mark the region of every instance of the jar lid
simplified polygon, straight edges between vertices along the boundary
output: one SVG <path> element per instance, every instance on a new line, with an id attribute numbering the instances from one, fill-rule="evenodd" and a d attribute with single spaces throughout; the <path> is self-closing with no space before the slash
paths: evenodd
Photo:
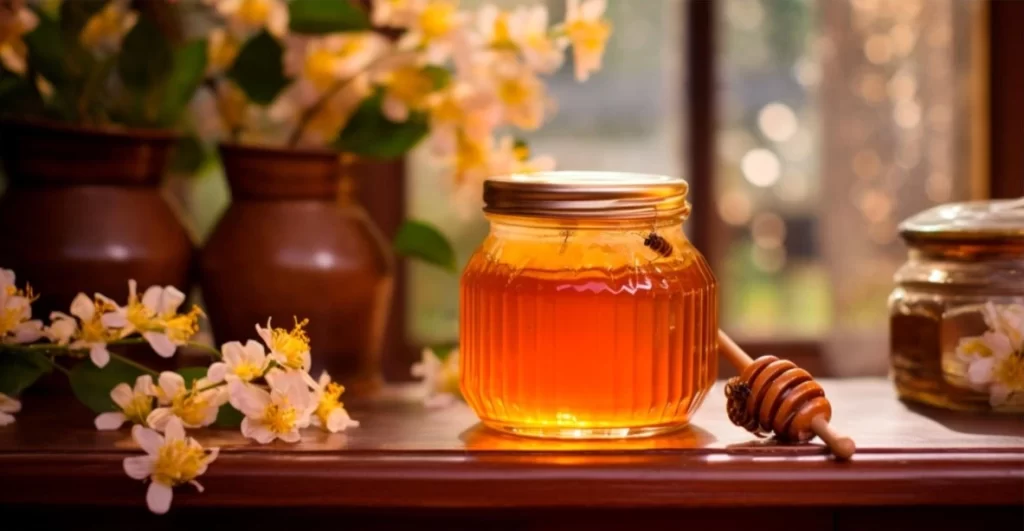
<path id="1" fill-rule="evenodd" d="M 909 218 L 899 225 L 900 235 L 907 241 L 963 241 L 1024 240 L 1024 198 L 1009 200 L 976 201 L 944 204 L 924 211 Z"/>
<path id="2" fill-rule="evenodd" d="M 516 174 L 491 178 L 484 182 L 484 211 L 491 214 L 567 219 L 628 220 L 688 216 L 691 207 L 685 198 L 688 190 L 688 183 L 681 178 L 660 175 L 613 172 L 583 171 L 553 171 Z"/>

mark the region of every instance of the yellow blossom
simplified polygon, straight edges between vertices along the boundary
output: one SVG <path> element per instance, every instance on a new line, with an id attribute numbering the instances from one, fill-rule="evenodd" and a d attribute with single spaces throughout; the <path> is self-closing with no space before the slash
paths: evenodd
<path id="1" fill-rule="evenodd" d="M 590 74 L 600 69 L 606 44 L 612 32 L 611 23 L 603 17 L 606 7 L 606 0 L 567 0 L 566 19 L 564 27 L 565 33 L 572 44 L 575 62 L 575 73 L 577 80 L 584 81 L 589 78 Z"/>
<path id="2" fill-rule="evenodd" d="M 288 8 L 286 3 L 281 0 L 208 0 L 208 3 L 215 4 L 217 12 L 227 20 L 229 28 L 236 34 L 245 35 L 264 28 L 272 34 L 279 37 L 283 36 L 287 31 L 288 23 Z"/>
<path id="3" fill-rule="evenodd" d="M 117 412 L 110 412 L 102 413 L 95 419 L 94 424 L 98 430 L 112 430 L 117 429 L 127 421 L 137 424 L 145 425 L 153 407 L 153 386 L 152 377 L 148 375 L 142 375 L 137 378 L 134 387 L 130 387 L 127 383 L 120 383 L 110 392 L 111 400 L 122 410 Z"/>
<path id="4" fill-rule="evenodd" d="M 502 104 L 506 121 L 520 129 L 529 130 L 535 130 L 542 125 L 549 102 L 544 85 L 530 69 L 517 65 L 509 65 L 496 69 L 497 78 L 496 83 L 498 97 Z"/>
<path id="5" fill-rule="evenodd" d="M 384 74 L 381 78 L 385 91 L 382 107 L 383 112 L 391 121 L 402 122 L 408 119 L 409 113 L 413 111 L 421 110 L 425 107 L 428 96 L 435 90 L 435 81 L 422 66 L 410 63 L 402 65 Z"/>
<path id="6" fill-rule="evenodd" d="M 146 423 L 156 431 L 163 431 L 172 418 L 179 419 L 185 427 L 194 428 L 208 426 L 215 421 L 220 407 L 228 400 L 226 390 L 218 384 L 205 378 L 201 378 L 193 382 L 191 387 L 186 386 L 183 376 L 174 372 L 166 371 L 159 374 L 158 387 L 154 387 L 153 392 L 161 407 L 156 408 L 147 416 Z"/>
<path id="7" fill-rule="evenodd" d="M 234 62 L 240 50 L 241 45 L 238 39 L 232 35 L 223 28 L 214 28 L 209 35 L 207 48 L 208 52 L 207 72 L 210 74 L 215 74 L 226 71 Z"/>
<path id="8" fill-rule="evenodd" d="M 214 448 L 207 451 L 194 439 L 185 437 L 184 428 L 179 420 L 175 419 L 167 424 L 163 437 L 157 432 L 139 425 L 133 426 L 132 435 L 137 444 L 145 451 L 147 455 L 125 458 L 123 464 L 124 469 L 129 477 L 139 480 L 151 479 L 146 498 L 149 509 L 156 514 L 166 513 L 169 509 L 173 495 L 173 487 L 187 483 L 191 484 L 201 492 L 203 487 L 196 481 L 197 477 L 205 473 L 209 464 L 217 458 L 220 449 Z"/>
<path id="9" fill-rule="evenodd" d="M 265 329 L 256 324 L 257 333 L 270 350 L 272 359 L 285 368 L 306 371 L 310 366 L 310 346 L 309 337 L 304 328 L 310 320 L 306 319 L 299 321 L 296 317 L 294 327 L 291 331 L 281 328 L 272 328 L 270 318 Z"/>
<path id="10" fill-rule="evenodd" d="M 198 319 L 203 313 L 196 305 L 187 313 L 179 314 L 176 309 L 184 302 L 185 295 L 173 286 L 150 286 L 140 299 L 137 294 L 137 284 L 133 279 L 129 283 L 129 300 L 126 306 L 118 307 L 111 301 L 105 300 L 114 306 L 114 311 L 103 314 L 102 319 L 103 326 L 120 329 L 120 337 L 125 337 L 136 332 L 140 332 L 153 349 L 162 357 L 171 357 L 178 346 L 183 345 L 198 331 Z"/>
<path id="11" fill-rule="evenodd" d="M 59 312 L 51 313 L 52 324 L 47 328 L 47 334 L 52 341 L 62 345 L 68 345 L 71 351 L 88 350 L 90 358 L 96 366 L 102 368 L 109 362 L 110 356 L 106 345 L 119 337 L 119 333 L 103 324 L 103 314 L 116 309 L 116 305 L 110 304 L 105 298 L 99 297 L 91 299 L 83 293 L 79 293 L 72 302 L 69 315 Z"/>
<path id="12" fill-rule="evenodd" d="M 317 406 L 317 401 L 301 374 L 274 369 L 267 374 L 266 379 L 270 387 L 269 392 L 259 387 L 239 381 L 233 381 L 228 384 L 231 405 L 245 415 L 241 425 L 241 431 L 244 436 L 265 444 L 277 439 L 287 442 L 298 442 L 301 438 L 299 430 L 308 426 L 310 422 L 310 416 Z"/>
<path id="13" fill-rule="evenodd" d="M 0 343 L 28 343 L 38 340 L 44 333 L 41 320 L 31 320 L 32 314 L 31 304 L 37 297 L 33 292 L 31 286 L 26 285 L 23 289 L 18 289 L 15 285 L 15 272 L 5 269 L 0 269 Z"/>
<path id="14" fill-rule="evenodd" d="M 317 405 L 311 420 L 312 424 L 332 433 L 343 431 L 349 427 L 355 427 L 360 424 L 356 421 L 351 419 L 340 399 L 345 390 L 344 386 L 331 380 L 327 372 L 323 372 L 317 383 Z"/>
<path id="15" fill-rule="evenodd" d="M 38 23 L 38 18 L 32 10 L 25 6 L 24 2 L 12 1 L 0 3 L 0 62 L 7 71 L 20 75 L 24 74 L 26 69 L 27 48 L 22 37 L 33 30 Z"/>
<path id="16" fill-rule="evenodd" d="M 123 38 L 137 22 L 138 14 L 130 9 L 128 0 L 111 0 L 98 12 L 91 17 L 84 26 L 79 36 L 80 43 L 87 48 L 107 54 L 116 52 L 119 48 Z"/>

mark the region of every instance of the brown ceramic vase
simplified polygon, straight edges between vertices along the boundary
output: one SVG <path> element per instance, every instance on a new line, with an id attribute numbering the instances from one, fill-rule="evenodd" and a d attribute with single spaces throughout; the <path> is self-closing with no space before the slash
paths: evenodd
<path id="1" fill-rule="evenodd" d="M 127 300 L 129 279 L 136 279 L 141 289 L 151 285 L 172 285 L 187 292 L 193 244 L 188 232 L 160 193 L 160 181 L 176 137 L 170 131 L 99 129 L 56 124 L 8 121 L 0 123 L 0 154 L 9 186 L 0 203 L 0 267 L 14 269 L 19 283 L 29 282 L 40 298 L 33 304 L 34 317 L 46 319 L 51 311 L 67 311 L 76 293 L 102 293 L 119 301 Z"/>
<path id="2" fill-rule="evenodd" d="M 337 152 L 224 145 L 220 151 L 233 201 L 216 226 L 201 253 L 200 268 L 203 296 L 217 342 L 257 339 L 255 324 L 265 325 L 269 316 L 275 327 L 291 328 L 295 319 L 310 319 L 307 327 L 312 349 L 314 378 L 325 368 L 353 394 L 370 394 L 381 386 L 380 346 L 391 299 L 393 261 L 381 235 L 364 210 L 352 201 L 350 189 L 344 181 L 349 178 Z"/>

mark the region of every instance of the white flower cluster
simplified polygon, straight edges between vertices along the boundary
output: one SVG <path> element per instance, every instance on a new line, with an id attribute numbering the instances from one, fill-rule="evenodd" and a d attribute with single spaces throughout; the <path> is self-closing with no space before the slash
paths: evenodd
<path id="1" fill-rule="evenodd" d="M 226 342 L 218 352 L 207 346 L 216 359 L 206 370 L 206 375 L 189 383 L 180 372 L 156 372 L 110 351 L 110 347 L 145 341 L 161 357 L 171 357 L 181 345 L 199 346 L 189 341 L 198 329 L 199 308 L 179 314 L 185 295 L 174 287 L 152 286 L 138 297 L 136 282 L 130 280 L 128 302 L 123 306 L 100 294 L 75 296 L 69 314 L 53 312 L 49 327 L 32 318 L 31 304 L 35 297 L 31 288 L 17 289 L 14 272 L 0 268 L 0 355 L 13 348 L 46 353 L 43 357 L 57 368 L 68 371 L 55 361 L 58 356 L 82 357 L 87 353 L 91 363 L 102 369 L 115 358 L 144 372 L 132 384 L 121 382 L 110 391 L 110 397 L 117 410 L 100 413 L 93 422 L 98 430 L 115 430 L 131 422 L 133 439 L 147 452 L 147 456 L 125 458 L 124 467 L 129 477 L 151 481 L 146 500 L 152 512 L 163 513 L 169 509 L 174 487 L 187 483 L 200 487 L 196 479 L 218 455 L 218 449 L 205 449 L 194 439 L 185 436 L 185 430 L 211 426 L 228 403 L 243 415 L 241 434 L 264 445 L 275 440 L 299 442 L 301 429 L 314 426 L 333 433 L 357 426 L 339 400 L 345 389 L 324 372 L 317 381 L 310 376 L 311 354 L 305 321 L 297 321 L 291 330 L 255 325 L 255 332 L 264 341 Z M 16 399 L 0 392 L 0 427 L 12 423 L 22 404 Z M 48 343 L 31 344 L 42 339 Z"/>
<path id="2" fill-rule="evenodd" d="M 962 338 L 956 348 L 956 356 L 967 365 L 967 379 L 975 390 L 988 394 L 992 407 L 998 407 L 1010 401 L 1016 394 L 1024 393 L 1024 305 L 1019 304 L 997 305 L 989 301 L 981 309 L 988 330 L 980 336 Z"/>
<path id="3" fill-rule="evenodd" d="M 572 47 L 576 78 L 582 82 L 599 69 L 612 25 L 603 17 L 607 0 L 567 0 L 566 20 L 551 27 L 546 6 L 535 5 L 507 11 L 488 4 L 475 13 L 459 9 L 457 0 L 375 0 L 370 4 L 373 29 L 312 36 L 288 32 L 288 4 L 283 0 L 205 0 L 214 6 L 225 23 L 209 36 L 209 69 L 215 80 L 215 94 L 202 96 L 195 101 L 201 129 L 214 136 L 233 135 L 236 140 L 315 146 L 329 145 L 344 127 L 359 105 L 377 90 L 383 90 L 382 111 L 389 120 L 402 124 L 415 115 L 427 117 L 432 145 L 440 159 L 451 166 L 456 182 L 473 184 L 490 175 L 551 169 L 554 163 L 550 157 L 531 158 L 529 151 L 511 136 L 496 137 L 496 131 L 507 126 L 531 132 L 541 126 L 554 107 L 540 76 L 552 74 L 562 66 L 567 48 Z M 291 81 L 263 113 L 253 107 L 236 84 L 218 74 L 230 67 L 247 39 L 262 29 L 275 36 L 284 45 L 284 74 Z M 219 117 L 219 123 L 210 123 L 210 117 Z"/>

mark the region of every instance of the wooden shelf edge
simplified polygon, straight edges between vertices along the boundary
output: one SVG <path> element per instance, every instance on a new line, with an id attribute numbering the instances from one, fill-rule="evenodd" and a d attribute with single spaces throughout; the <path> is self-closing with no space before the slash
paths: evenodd
<path id="1" fill-rule="evenodd" d="M 200 480 L 207 490 L 199 496 L 188 486 L 176 490 L 175 504 L 195 506 L 496 508 L 529 507 L 662 507 L 667 508 L 726 507 L 912 505 L 1018 505 L 1024 498 L 1024 453 L 940 453 L 902 454 L 897 461 L 891 454 L 864 453 L 849 463 L 837 463 L 821 456 L 782 460 L 764 456 L 714 456 L 665 453 L 631 459 L 627 456 L 561 455 L 527 456 L 435 456 L 308 454 L 293 457 L 271 452 L 223 455 Z M 146 487 L 123 474 L 120 454 L 0 454 L 0 504 L 54 504 L 114 506 L 141 503 Z"/>

